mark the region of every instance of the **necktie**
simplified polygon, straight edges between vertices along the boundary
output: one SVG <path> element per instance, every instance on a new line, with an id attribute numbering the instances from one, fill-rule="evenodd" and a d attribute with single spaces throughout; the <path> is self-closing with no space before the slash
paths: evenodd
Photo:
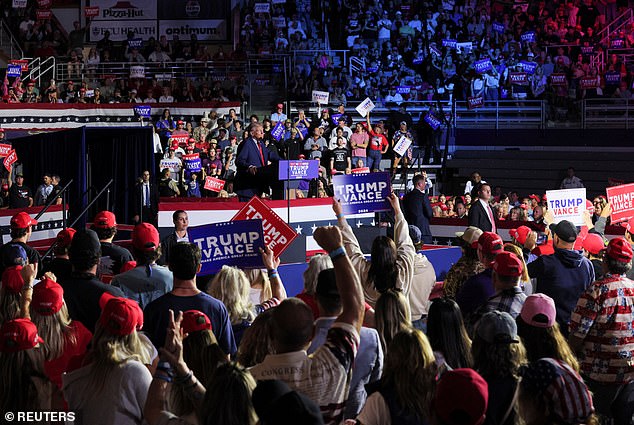
<path id="1" fill-rule="evenodd" d="M 148 207 L 150 206 L 150 201 L 149 188 L 149 184 L 144 184 L 145 196 L 145 206 Z"/>
<path id="2" fill-rule="evenodd" d="M 490 220 L 492 224 L 492 232 L 495 233 L 496 233 L 496 226 L 492 210 L 490 206 L 490 205 L 487 204 L 487 212 Z"/>
<path id="3" fill-rule="evenodd" d="M 261 160 L 262 164 L 262 166 L 265 166 L 266 164 L 264 159 L 262 147 L 260 143 L 256 141 L 258 147 Z"/>

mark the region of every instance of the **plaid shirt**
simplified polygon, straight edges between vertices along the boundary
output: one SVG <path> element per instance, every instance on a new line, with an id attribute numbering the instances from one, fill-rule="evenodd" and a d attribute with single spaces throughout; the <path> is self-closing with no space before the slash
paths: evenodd
<path id="1" fill-rule="evenodd" d="M 527 297 L 519 286 L 515 286 L 515 287 L 503 290 L 490 297 L 486 304 L 487 311 L 491 311 L 495 310 L 509 313 L 514 319 L 518 316 Z"/>

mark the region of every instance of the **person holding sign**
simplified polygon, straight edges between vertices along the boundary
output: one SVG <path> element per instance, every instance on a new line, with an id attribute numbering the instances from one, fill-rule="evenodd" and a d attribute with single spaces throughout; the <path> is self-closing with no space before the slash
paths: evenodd
<path id="1" fill-rule="evenodd" d="M 370 113 L 368 112 L 366 116 L 366 120 L 368 131 L 370 135 L 370 144 L 367 157 L 368 161 L 367 165 L 370 170 L 374 172 L 379 171 L 382 155 L 386 153 L 389 146 L 387 138 L 383 133 L 383 129 L 377 124 L 372 131 L 372 125 L 370 121 Z"/>
<path id="2" fill-rule="evenodd" d="M 342 232 L 345 248 L 353 265 L 361 279 L 365 299 L 370 305 L 374 306 L 379 297 L 380 293 L 392 288 L 401 289 L 406 297 L 408 297 L 414 274 L 414 262 L 416 255 L 416 251 L 409 234 L 408 224 L 401 210 L 399 198 L 393 192 L 387 199 L 394 210 L 395 221 L 394 226 L 394 240 L 384 236 L 377 237 L 373 242 L 371 260 L 366 260 L 362 252 L 357 239 L 343 214 L 343 208 L 339 200 L 333 197 L 333 209 L 338 220 L 338 226 Z"/>
<path id="3" fill-rule="evenodd" d="M 411 133 L 408 129 L 407 121 L 401 121 L 399 129 L 394 134 L 392 140 L 392 146 L 394 149 L 394 160 L 392 168 L 392 174 L 394 177 L 401 159 L 403 160 L 402 171 L 404 179 L 406 178 L 409 161 L 412 157 L 412 147 L 413 137 Z M 403 146 L 405 151 L 405 152 L 398 150 L 396 146 Z"/>
<path id="4" fill-rule="evenodd" d="M 250 137 L 243 142 L 238 150 L 236 162 L 236 191 L 241 201 L 248 201 L 252 196 L 259 195 L 268 190 L 270 182 L 265 168 L 273 161 L 279 161 L 279 156 L 275 153 L 270 151 L 264 144 L 264 131 L 261 123 L 253 123 L 250 127 Z"/>

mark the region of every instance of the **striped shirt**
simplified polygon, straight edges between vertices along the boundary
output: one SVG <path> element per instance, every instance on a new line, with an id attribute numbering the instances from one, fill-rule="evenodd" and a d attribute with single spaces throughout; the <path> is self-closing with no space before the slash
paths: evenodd
<path id="1" fill-rule="evenodd" d="M 594 282 L 581 296 L 571 317 L 570 330 L 571 334 L 584 340 L 583 351 L 585 356 L 582 360 L 581 367 L 582 374 L 591 379 L 598 382 L 619 384 L 634 379 L 634 282 L 624 276 L 607 275 L 604 279 Z"/>
<path id="2" fill-rule="evenodd" d="M 267 355 L 263 362 L 250 368 L 250 372 L 256 380 L 264 380 L 279 379 L 285 382 L 293 389 L 302 393 L 319 405 L 325 424 L 329 425 L 340 424 L 343 420 L 343 413 L 349 390 L 352 365 L 359 346 L 359 334 L 355 328 L 349 324 L 340 322 L 335 322 L 328 332 L 325 344 L 320 347 L 310 356 L 304 351 Z"/>

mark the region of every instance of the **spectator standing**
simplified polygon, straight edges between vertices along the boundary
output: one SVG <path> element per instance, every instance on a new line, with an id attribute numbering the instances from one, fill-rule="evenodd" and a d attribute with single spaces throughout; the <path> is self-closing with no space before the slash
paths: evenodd
<path id="1" fill-rule="evenodd" d="M 137 184 L 134 191 L 134 202 L 133 209 L 134 213 L 133 222 L 137 223 L 142 222 L 147 222 L 156 225 L 157 223 L 158 205 L 158 191 L 156 185 L 150 182 L 150 173 L 148 170 L 144 170 L 142 174 L 142 179 Z"/>
<path id="2" fill-rule="evenodd" d="M 403 200 L 403 212 L 408 223 L 415 226 L 420 230 L 422 243 L 432 244 L 432 235 L 430 225 L 430 220 L 432 216 L 432 208 L 426 190 L 426 177 L 419 174 L 413 177 L 414 189 L 406 194 Z"/>
<path id="3" fill-rule="evenodd" d="M 36 250 L 27 244 L 32 234 L 32 228 L 39 223 L 30 217 L 26 212 L 20 212 L 12 217 L 10 221 L 10 233 L 11 241 L 5 244 L 0 247 L 0 274 L 4 271 L 6 267 L 14 266 L 16 263 L 8 262 L 12 257 L 11 253 L 15 250 L 14 246 L 17 245 L 21 247 L 27 255 L 28 263 L 36 265 L 40 264 L 40 255 Z"/>
<path id="4" fill-rule="evenodd" d="M 568 189 L 581 188 L 585 187 L 583 184 L 582 180 L 575 175 L 575 169 L 570 166 L 567 170 L 567 177 L 563 179 L 560 185 L 560 189 Z"/>
<path id="5" fill-rule="evenodd" d="M 15 177 L 15 182 L 13 185 L 11 179 L 9 179 L 9 208 L 14 209 L 31 207 L 33 204 L 33 196 L 30 188 L 24 185 L 24 177 L 22 173 L 18 173 Z"/>
<path id="6" fill-rule="evenodd" d="M 366 121 L 368 130 L 370 137 L 370 143 L 368 153 L 368 166 L 372 172 L 379 171 L 382 155 L 387 152 L 389 145 L 388 139 L 384 134 L 382 127 L 378 125 L 375 126 L 373 131 L 370 121 L 370 115 L 369 112 L 366 116 Z"/>
<path id="7" fill-rule="evenodd" d="M 36 191 L 35 195 L 34 206 L 42 206 L 46 204 L 49 196 L 50 196 L 53 190 L 53 187 L 51 174 L 43 174 L 43 184 L 38 187 Z"/>
<path id="8" fill-rule="evenodd" d="M 494 214 L 489 202 L 491 198 L 491 188 L 487 183 L 482 183 L 478 186 L 476 186 L 477 194 L 478 198 L 472 205 L 469 211 L 468 219 L 469 225 L 480 229 L 484 232 L 489 232 L 496 233 L 497 231 Z"/>
<path id="9" fill-rule="evenodd" d="M 109 211 L 101 211 L 96 215 L 93 223 L 91 229 L 95 231 L 100 241 L 102 257 L 100 259 L 97 271 L 97 276 L 106 283 L 110 283 L 114 275 L 119 274 L 124 263 L 134 260 L 128 249 L 112 243 L 117 231 L 117 224 L 115 214 Z"/>
<path id="10" fill-rule="evenodd" d="M 273 128 L 278 122 L 282 121 L 286 121 L 287 119 L 287 115 L 283 112 L 284 108 L 284 104 L 280 103 L 276 105 L 276 109 L 274 113 L 272 113 L 271 117 L 271 121 Z"/>

